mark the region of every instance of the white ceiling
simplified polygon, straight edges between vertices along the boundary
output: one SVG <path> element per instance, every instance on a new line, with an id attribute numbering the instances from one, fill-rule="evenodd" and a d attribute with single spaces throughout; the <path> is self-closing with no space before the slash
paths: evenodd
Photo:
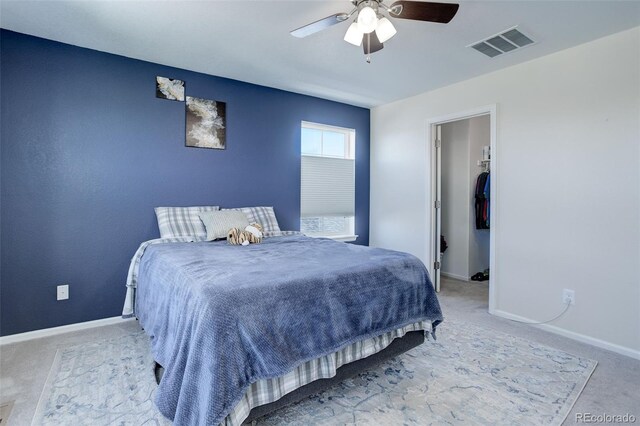
<path id="1" fill-rule="evenodd" d="M 301 40 L 288 35 L 290 30 L 335 13 L 351 10 L 350 1 L 270 1 L 264 0 L 242 1 L 59 1 L 1 0 L 0 24 L 3 28 L 89 48 L 153 62 L 368 107 L 386 103 L 477 76 L 640 25 L 640 1 L 464 1 L 450 25 L 392 19 L 399 33 L 386 43 L 383 50 L 372 55 L 372 64 L 367 64 L 361 48 L 350 45 L 342 40 L 348 26 L 346 22 Z M 465 46 L 515 25 L 536 40 L 537 44 L 491 59 Z"/>

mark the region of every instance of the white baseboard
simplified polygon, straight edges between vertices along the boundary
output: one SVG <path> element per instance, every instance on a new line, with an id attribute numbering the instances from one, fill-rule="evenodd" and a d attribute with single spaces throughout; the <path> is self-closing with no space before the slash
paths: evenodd
<path id="1" fill-rule="evenodd" d="M 592 337 L 579 333 L 574 332 L 555 326 L 548 324 L 530 324 L 531 326 L 581 342 L 585 343 L 604 349 L 623 355 L 640 360 L 640 351 Z M 535 320 L 523 317 L 499 310 L 494 310 L 489 313 L 506 319 L 527 322 L 535 322 Z"/>
<path id="2" fill-rule="evenodd" d="M 124 319 L 120 316 L 114 317 L 78 323 L 61 326 L 5 336 L 0 337 L 0 346 L 8 344 L 26 341 L 34 339 L 56 335 L 75 331 L 121 323 L 128 321 L 135 320 L 135 318 L 130 318 Z"/>
<path id="3" fill-rule="evenodd" d="M 463 276 L 447 272 L 441 271 L 440 274 L 445 277 L 456 279 L 462 281 L 469 282 L 471 278 Z"/>

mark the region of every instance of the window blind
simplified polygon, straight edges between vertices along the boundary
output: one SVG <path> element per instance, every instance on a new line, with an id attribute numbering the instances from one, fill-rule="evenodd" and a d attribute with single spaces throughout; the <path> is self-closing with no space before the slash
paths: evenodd
<path id="1" fill-rule="evenodd" d="M 353 159 L 330 158 L 303 155 L 301 163 L 301 217 L 331 216 L 354 216 L 355 204 L 355 165 Z"/>

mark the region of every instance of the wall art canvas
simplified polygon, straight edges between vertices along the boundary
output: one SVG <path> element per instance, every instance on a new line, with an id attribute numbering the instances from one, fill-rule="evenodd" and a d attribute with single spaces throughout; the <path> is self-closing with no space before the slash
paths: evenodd
<path id="1" fill-rule="evenodd" d="M 185 101 L 185 82 L 181 80 L 173 79 L 157 76 L 156 79 L 156 97 L 169 100 L 181 101 Z"/>
<path id="2" fill-rule="evenodd" d="M 191 147 L 221 149 L 225 149 L 226 145 L 226 104 L 222 102 L 186 96 L 186 146 Z"/>

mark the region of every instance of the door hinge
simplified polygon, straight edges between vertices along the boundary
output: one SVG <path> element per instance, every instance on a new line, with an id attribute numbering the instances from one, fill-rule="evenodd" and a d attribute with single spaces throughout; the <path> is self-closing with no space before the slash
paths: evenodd
<path id="1" fill-rule="evenodd" d="M 434 207 L 437 209 L 441 208 L 441 202 L 440 200 L 436 200 L 434 203 Z"/>
<path id="2" fill-rule="evenodd" d="M 440 263 L 441 262 L 437 261 L 435 262 L 434 263 L 434 270 L 436 270 L 440 269 Z"/>
<path id="3" fill-rule="evenodd" d="M 441 140 L 437 139 L 435 141 L 435 146 L 436 148 L 440 148 L 441 146 Z"/>

